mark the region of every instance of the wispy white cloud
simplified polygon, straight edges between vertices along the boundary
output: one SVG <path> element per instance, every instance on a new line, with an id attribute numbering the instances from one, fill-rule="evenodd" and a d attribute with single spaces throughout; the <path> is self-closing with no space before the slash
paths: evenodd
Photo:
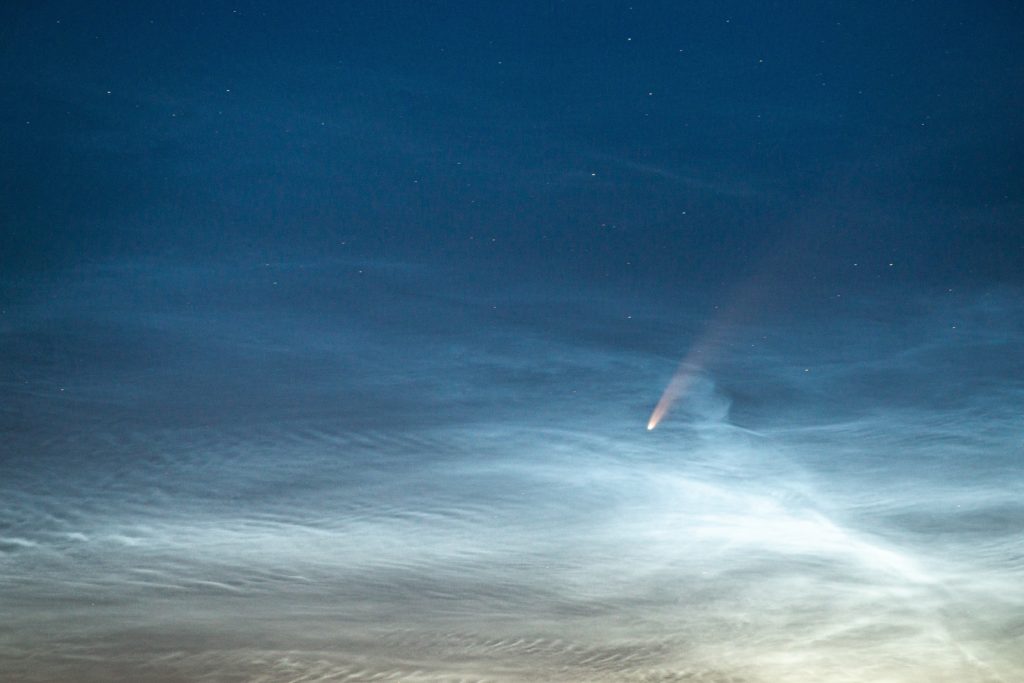
<path id="1" fill-rule="evenodd" d="M 643 316 L 634 335 L 581 325 L 550 313 L 486 319 L 488 291 L 463 294 L 434 269 L 383 267 L 372 287 L 346 280 L 349 262 L 278 267 L 272 277 L 301 279 L 305 306 L 294 312 L 257 267 L 218 271 L 141 268 L 150 283 L 133 298 L 112 297 L 134 268 L 79 273 L 79 285 L 24 298 L 2 331 L 8 341 L 30 329 L 41 339 L 104 336 L 102 328 L 73 326 L 85 312 L 106 318 L 145 354 L 158 351 L 162 362 L 103 365 L 76 340 L 64 357 L 22 365 L 28 382 L 48 389 L 14 395 L 24 417 L 5 442 L 0 481 L 0 602 L 5 605 L 0 654 L 18 673 L 57 680 L 78 666 L 78 680 L 108 680 L 112 671 L 152 672 L 151 680 L 245 677 L 252 680 L 405 680 L 1014 681 L 1024 674 L 1016 628 L 1021 610 L 1019 420 L 1009 408 L 1022 391 L 1014 376 L 1000 377 L 1018 333 L 1012 298 L 967 297 L 893 321 L 889 336 L 860 340 L 848 334 L 857 319 L 765 321 L 768 340 L 754 348 L 737 344 L 706 369 L 661 429 L 646 433 L 643 422 L 674 363 L 662 350 L 686 344 Z M 986 326 L 962 335 L 924 333 L 951 315 Z M 386 291 L 397 282 L 415 282 L 424 295 L 389 309 Z M 606 322 L 621 302 L 591 299 L 585 310 Z M 506 305 L 530 311 L 530 292 L 504 292 Z M 878 394 L 876 382 L 856 381 L 873 372 L 901 389 Z M 192 307 L 182 292 L 205 291 L 208 303 Z M 952 386 L 970 388 L 952 401 L 937 395 Z"/>

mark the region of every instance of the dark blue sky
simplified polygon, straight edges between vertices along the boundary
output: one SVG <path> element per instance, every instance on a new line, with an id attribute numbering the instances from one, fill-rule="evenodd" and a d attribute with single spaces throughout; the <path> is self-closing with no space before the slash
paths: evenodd
<path id="1" fill-rule="evenodd" d="M 892 261 L 901 277 L 949 283 L 1018 280 L 1024 269 L 1021 202 L 1022 12 L 1014 3 L 817 2 L 573 3 L 128 3 L 13 3 L 3 11 L 3 267 L 33 270 L 126 254 L 204 258 L 212 252 L 271 258 L 287 251 L 420 259 L 457 258 L 517 277 L 561 273 L 571 280 L 656 283 L 696 277 L 729 280 L 756 270 L 766 253 L 781 254 L 790 271 L 846 282 L 854 262 L 875 278 Z"/>

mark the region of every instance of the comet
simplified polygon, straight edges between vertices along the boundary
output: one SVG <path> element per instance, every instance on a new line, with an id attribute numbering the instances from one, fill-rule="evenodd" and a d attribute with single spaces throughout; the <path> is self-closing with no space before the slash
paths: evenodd
<path id="1" fill-rule="evenodd" d="M 795 228 L 787 238 L 779 241 L 769 248 L 753 273 L 738 286 L 727 299 L 728 305 L 714 307 L 717 312 L 706 324 L 703 333 L 698 336 L 663 392 L 647 423 L 647 431 L 652 431 L 658 426 L 675 403 L 686 395 L 695 380 L 721 353 L 727 345 L 727 339 L 757 316 L 776 305 L 788 302 L 786 282 L 778 278 L 777 274 L 791 271 L 802 252 L 803 239 L 817 222 L 806 219 L 795 223 Z"/>
<path id="2" fill-rule="evenodd" d="M 655 429 L 675 403 L 686 394 L 691 387 L 695 378 L 699 375 L 703 366 L 707 359 L 706 348 L 703 344 L 693 350 L 684 357 L 674 375 L 664 390 L 647 423 L 647 430 L 651 431 Z"/>
<path id="3" fill-rule="evenodd" d="M 729 332 L 735 327 L 736 308 L 709 323 L 704 333 L 691 348 L 680 363 L 675 373 L 663 392 L 651 415 L 647 424 L 647 431 L 654 430 L 677 401 L 685 396 L 692 386 L 694 381 L 714 359 L 718 354 Z"/>
<path id="4" fill-rule="evenodd" d="M 653 411 L 647 424 L 647 430 L 652 431 L 658 425 L 670 408 L 687 390 L 692 382 L 693 372 L 681 366 L 664 391 Z"/>

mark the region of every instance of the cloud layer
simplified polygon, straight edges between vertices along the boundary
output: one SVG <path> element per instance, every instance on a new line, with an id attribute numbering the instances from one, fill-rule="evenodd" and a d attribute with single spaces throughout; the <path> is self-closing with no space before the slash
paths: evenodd
<path id="1" fill-rule="evenodd" d="M 723 349 L 655 432 L 644 431 L 646 417 L 679 360 L 710 323 L 698 292 L 682 293 L 671 309 L 591 292 L 553 296 L 480 278 L 471 287 L 441 270 L 397 263 L 335 261 L 186 268 L 174 263 L 117 263 L 17 285 L 0 331 L 5 349 L 4 453 L 0 465 L 0 661 L 19 680 L 145 680 L 676 681 L 1012 681 L 1024 676 L 1020 443 L 1021 320 L 1014 292 L 867 294 L 845 307 L 737 320 Z"/>

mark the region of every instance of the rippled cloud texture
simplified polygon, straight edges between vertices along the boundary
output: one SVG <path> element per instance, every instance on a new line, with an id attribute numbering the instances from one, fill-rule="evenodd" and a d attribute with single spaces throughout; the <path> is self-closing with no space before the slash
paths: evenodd
<path id="1" fill-rule="evenodd" d="M 206 266 L 125 260 L 12 283 L 0 328 L 4 394 L 0 502 L 0 657 L 9 680 L 484 681 L 813 681 L 1010 682 L 1024 679 L 1024 474 L 1020 467 L 1024 319 L 1018 290 L 913 291 L 877 289 L 815 312 L 779 311 L 735 320 L 720 352 L 654 432 L 644 429 L 650 410 L 687 350 L 714 323 L 714 306 L 698 291 L 670 303 L 627 301 L 601 290 L 535 290 L 480 277 L 469 283 L 438 266 L 381 261 L 306 261 Z"/>

